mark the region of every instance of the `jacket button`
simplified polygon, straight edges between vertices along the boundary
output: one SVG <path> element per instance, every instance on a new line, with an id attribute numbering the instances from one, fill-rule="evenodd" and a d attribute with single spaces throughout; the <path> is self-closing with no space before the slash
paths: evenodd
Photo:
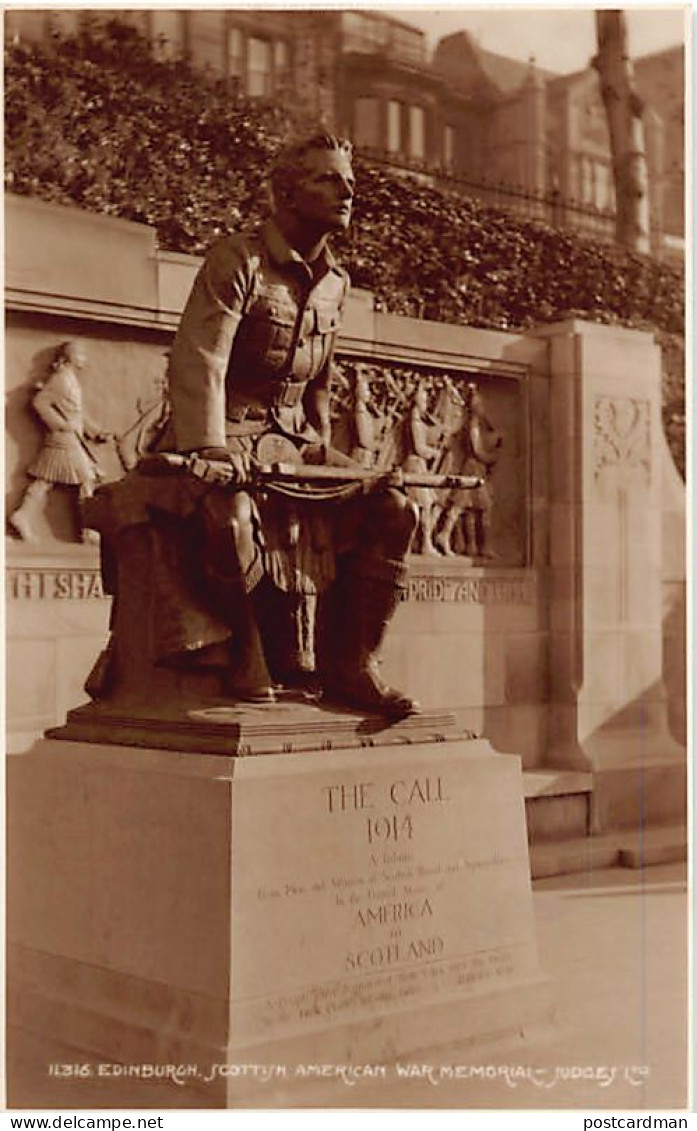
<path id="1" fill-rule="evenodd" d="M 302 338 L 300 338 L 297 343 L 297 347 L 302 350 L 305 346 L 305 340 Z"/>

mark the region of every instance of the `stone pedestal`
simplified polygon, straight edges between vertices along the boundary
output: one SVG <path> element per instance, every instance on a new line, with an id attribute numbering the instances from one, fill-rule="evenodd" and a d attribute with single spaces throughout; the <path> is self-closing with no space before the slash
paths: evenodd
<path id="1" fill-rule="evenodd" d="M 121 1105 L 142 1104 L 147 1079 L 123 1066 L 184 1066 L 183 1088 L 160 1077 L 150 1084 L 172 1089 L 165 1106 L 226 1106 L 247 1100 L 270 1106 L 303 1091 L 306 1065 L 391 1064 L 396 1058 L 456 1047 L 461 1055 L 490 1043 L 520 1039 L 551 1020 L 549 996 L 537 959 L 519 758 L 494 754 L 486 740 L 402 741 L 360 749 L 233 757 L 48 739 L 10 762 L 9 821 L 9 1047 L 17 1031 L 42 1040 L 47 1059 L 89 1064 L 89 1075 L 71 1081 L 70 1106 L 98 1105 L 102 1083 L 114 1097 L 114 1064 L 122 1075 Z M 240 1072 L 243 1064 L 275 1066 L 272 1082 Z M 39 1079 L 48 1066 L 34 1065 Z"/>
<path id="2" fill-rule="evenodd" d="M 680 818 L 685 807 L 685 750 L 674 741 L 667 726 L 666 696 L 662 678 L 661 507 L 661 384 L 660 351 L 650 334 L 571 321 L 536 332 L 550 340 L 550 589 L 550 648 L 549 763 L 594 771 L 594 830 Z"/>

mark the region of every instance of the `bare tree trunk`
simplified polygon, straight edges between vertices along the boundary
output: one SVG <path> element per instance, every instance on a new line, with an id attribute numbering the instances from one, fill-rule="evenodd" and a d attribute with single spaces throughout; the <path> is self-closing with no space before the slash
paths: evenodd
<path id="1" fill-rule="evenodd" d="M 628 52 L 626 23 L 624 11 L 604 9 L 595 12 L 598 49 L 593 65 L 598 72 L 609 128 L 617 204 L 616 237 L 618 242 L 636 251 L 648 252 L 650 247 L 648 176 L 644 138 L 643 105 L 635 86 L 632 64 Z"/>

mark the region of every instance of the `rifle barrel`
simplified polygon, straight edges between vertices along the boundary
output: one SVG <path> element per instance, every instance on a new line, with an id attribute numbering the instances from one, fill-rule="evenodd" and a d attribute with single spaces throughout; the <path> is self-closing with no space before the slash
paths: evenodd
<path id="1" fill-rule="evenodd" d="M 399 469 L 389 469 L 379 470 L 358 468 L 338 467 L 327 465 L 302 465 L 278 464 L 276 465 L 263 465 L 257 469 L 257 477 L 260 481 L 273 480 L 300 484 L 318 482 L 346 483 L 357 482 L 371 482 L 393 477 L 396 485 L 402 485 L 406 487 L 429 487 L 437 489 L 466 489 L 479 487 L 484 483 L 480 477 L 455 474 L 442 474 L 426 472 L 404 472 Z"/>
<path id="2" fill-rule="evenodd" d="M 436 489 L 472 489 L 483 485 L 484 480 L 478 477 L 455 474 L 440 474 L 428 472 L 405 472 L 398 469 L 368 469 L 353 467 L 325 465 L 279 463 L 255 465 L 248 487 L 263 487 L 264 483 L 310 484 L 317 483 L 334 484 L 365 483 L 369 484 L 392 480 L 396 487 L 426 487 Z M 147 474 L 163 474 L 185 471 L 210 482 L 237 484 L 233 468 L 227 462 L 195 456 L 187 456 L 177 453 L 159 453 L 142 459 L 139 466 Z"/>

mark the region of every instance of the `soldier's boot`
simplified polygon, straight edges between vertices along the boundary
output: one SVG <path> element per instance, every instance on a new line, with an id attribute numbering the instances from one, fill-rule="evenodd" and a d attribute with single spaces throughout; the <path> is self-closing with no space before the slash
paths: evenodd
<path id="1" fill-rule="evenodd" d="M 468 508 L 464 513 L 465 555 L 473 558 L 478 556 L 478 536 L 476 514 L 474 510 Z"/>
<path id="2" fill-rule="evenodd" d="M 272 680 L 286 691 L 302 694 L 315 692 L 317 681 L 314 656 L 316 594 L 287 593 L 278 589 L 267 577 L 255 588 L 253 596 L 256 618 L 262 638 L 267 663 Z"/>
<path id="3" fill-rule="evenodd" d="M 433 540 L 434 517 L 432 508 L 422 511 L 421 522 L 421 553 L 426 556 L 437 557 L 439 555 Z"/>
<path id="4" fill-rule="evenodd" d="M 253 596 L 244 577 L 238 574 L 224 575 L 208 564 L 205 573 L 208 599 L 212 599 L 219 614 L 231 630 L 229 645 L 230 662 L 224 685 L 226 694 L 235 699 L 253 702 L 271 702 L 275 699 L 262 640 L 255 613 Z"/>
<path id="5" fill-rule="evenodd" d="M 36 519 L 42 511 L 51 488 L 52 484 L 46 481 L 38 479 L 31 482 L 26 489 L 21 504 L 8 518 L 8 525 L 23 541 L 32 542 L 37 541 L 37 535 L 34 525 Z"/>
<path id="6" fill-rule="evenodd" d="M 239 590 L 239 605 L 232 624 L 233 634 L 230 642 L 231 666 L 225 682 L 226 692 L 235 698 L 251 702 L 273 702 L 275 697 L 262 640 L 250 595 L 240 585 Z"/>
<path id="7" fill-rule="evenodd" d="M 456 556 L 452 546 L 452 538 L 459 515 L 459 509 L 451 507 L 446 512 L 442 526 L 434 539 L 435 546 L 446 556 Z"/>
<path id="8" fill-rule="evenodd" d="M 490 528 L 491 526 L 489 514 L 483 510 L 478 512 L 477 521 L 477 543 L 479 556 L 488 559 L 493 559 L 495 555 L 490 546 L 489 542 Z"/>
<path id="9" fill-rule="evenodd" d="M 420 707 L 411 697 L 387 685 L 378 673 L 378 654 L 388 625 L 405 592 L 406 568 L 404 562 L 361 555 L 343 565 L 332 595 L 333 616 L 323 626 L 323 635 L 319 660 L 323 692 L 327 699 L 358 709 L 399 718 L 418 711 Z"/>
<path id="10" fill-rule="evenodd" d="M 211 494 L 204 505 L 204 534 L 202 564 L 206 587 L 206 600 L 231 629 L 229 645 L 230 665 L 225 681 L 225 692 L 236 699 L 257 702 L 270 702 L 275 698 L 258 620 L 254 591 L 263 579 L 263 566 L 260 554 L 253 542 L 249 498 L 244 492 L 226 498 Z"/>

